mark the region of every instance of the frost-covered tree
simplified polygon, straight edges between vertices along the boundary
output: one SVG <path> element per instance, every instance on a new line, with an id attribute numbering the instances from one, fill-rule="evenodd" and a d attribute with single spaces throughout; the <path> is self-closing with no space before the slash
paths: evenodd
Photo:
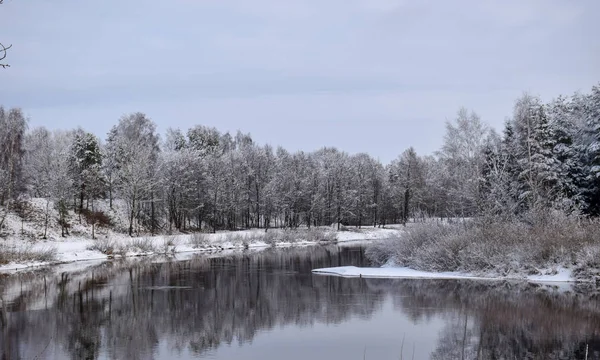
<path id="1" fill-rule="evenodd" d="M 350 159 L 347 153 L 338 150 L 334 148 L 324 148 L 315 152 L 315 158 L 318 164 L 320 175 L 320 191 L 323 202 L 323 209 L 322 213 L 323 223 L 329 225 L 336 225 L 339 230 L 342 223 L 350 223 L 355 216 L 353 212 L 357 196 L 357 190 L 351 187 L 354 173 L 350 170 Z"/>
<path id="2" fill-rule="evenodd" d="M 72 132 L 59 131 L 51 132 L 42 126 L 34 129 L 26 135 L 24 143 L 24 178 L 29 194 L 33 197 L 46 198 L 46 205 L 44 213 L 44 230 L 43 237 L 46 238 L 50 217 L 51 203 L 58 210 L 59 214 L 58 222 L 61 227 L 62 236 L 68 235 L 69 225 L 67 219 L 67 204 L 72 194 L 73 180 L 69 172 L 69 157 L 71 145 L 74 137 Z"/>
<path id="3" fill-rule="evenodd" d="M 0 228 L 2 228 L 6 216 L 11 207 L 12 201 L 21 193 L 22 187 L 22 160 L 24 152 L 23 145 L 27 125 L 27 121 L 22 113 L 21 109 L 14 108 L 7 111 L 0 105 Z"/>
<path id="4" fill-rule="evenodd" d="M 189 146 L 199 152 L 203 155 L 207 155 L 223 149 L 223 147 L 221 139 L 221 135 L 216 128 L 211 128 L 200 125 L 198 125 L 188 130 L 187 134 L 188 142 Z"/>
<path id="5" fill-rule="evenodd" d="M 197 222 L 197 228 L 201 228 L 206 198 L 205 189 L 205 178 L 202 159 L 198 151 L 188 146 L 181 131 L 168 129 L 163 151 L 160 158 L 160 184 L 162 188 L 162 197 L 165 201 L 168 221 L 170 231 L 174 227 L 179 230 L 186 230 L 186 221 L 191 221 L 193 217 Z"/>
<path id="6" fill-rule="evenodd" d="M 547 105 L 547 112 L 551 129 L 551 138 L 552 154 L 553 160 L 550 165 L 551 178 L 556 179 L 556 189 L 552 200 L 555 207 L 567 211 L 579 210 L 580 208 L 585 207 L 585 201 L 584 197 L 585 189 L 585 166 L 582 155 L 585 146 L 581 144 L 578 125 L 572 103 L 567 98 L 560 96 Z"/>
<path id="7" fill-rule="evenodd" d="M 98 138 L 94 135 L 79 128 L 74 135 L 68 158 L 70 175 L 79 199 L 79 211 L 83 211 L 83 204 L 85 198 L 93 200 L 101 194 L 103 182 L 102 175 L 102 154 L 100 144 Z"/>
<path id="8" fill-rule="evenodd" d="M 545 208 L 551 203 L 551 199 L 555 196 L 557 179 L 556 174 L 551 171 L 554 166 L 552 132 L 545 109 L 539 98 L 525 94 L 516 101 L 512 120 L 515 133 L 514 153 L 517 160 L 519 176 L 519 182 L 518 197 L 524 207 L 528 209 Z"/>
<path id="9" fill-rule="evenodd" d="M 482 123 L 478 115 L 473 112 L 469 113 L 467 109 L 461 107 L 454 122 L 447 122 L 443 145 L 438 155 L 443 165 L 447 170 L 448 181 L 447 186 L 452 215 L 469 216 L 476 213 L 481 200 L 480 187 L 480 176 L 483 164 L 483 150 L 488 130 L 487 126 Z"/>
<path id="10" fill-rule="evenodd" d="M 518 211 L 517 191 L 516 193 L 518 173 L 516 159 L 512 154 L 513 136 L 512 126 L 510 122 L 506 122 L 504 132 L 504 138 L 501 138 L 494 130 L 490 131 L 485 143 L 483 150 L 483 164 L 481 178 L 481 183 L 482 201 L 479 210 L 483 215 L 494 216 L 500 216 L 506 219 L 511 219 Z"/>
<path id="11" fill-rule="evenodd" d="M 414 148 L 410 147 L 401 154 L 398 159 L 392 162 L 389 167 L 389 178 L 392 200 L 401 221 L 405 226 L 410 217 L 415 215 L 421 208 L 424 192 L 425 182 L 423 170 L 423 165 Z"/>
<path id="12" fill-rule="evenodd" d="M 110 160 L 115 164 L 115 183 L 120 195 L 127 203 L 129 214 L 129 225 L 128 230 L 129 236 L 133 235 L 134 219 L 138 219 L 145 204 L 150 204 L 150 215 L 145 220 L 153 229 L 155 225 L 155 190 L 158 158 L 159 152 L 159 137 L 155 125 L 145 114 L 137 112 L 121 117 L 118 124 L 113 127 L 107 139 L 107 147 L 112 150 L 106 155 L 114 157 Z"/>
<path id="13" fill-rule="evenodd" d="M 56 166 L 57 156 L 53 134 L 44 127 L 37 127 L 27 134 L 24 141 L 24 180 L 27 185 L 27 191 L 32 197 L 41 198 L 46 198 L 46 206 L 44 220 L 44 229 L 43 238 L 47 238 L 47 230 L 49 218 L 50 204 L 53 194 L 53 173 L 59 169 Z"/>
<path id="14" fill-rule="evenodd" d="M 355 208 L 353 212 L 355 216 L 355 223 L 360 228 L 372 213 L 374 207 L 376 207 L 378 202 L 378 194 L 373 193 L 378 191 L 377 186 L 378 186 L 377 179 L 372 177 L 377 175 L 376 172 L 377 170 L 373 160 L 367 153 L 360 153 L 349 158 L 351 168 L 349 170 L 353 172 L 351 187 L 355 190 L 356 194 Z M 370 220 L 374 222 L 376 220 Z"/>
<path id="15" fill-rule="evenodd" d="M 595 215 L 600 215 L 600 83 L 592 88 L 591 94 L 587 97 L 585 107 L 582 114 L 585 124 L 585 130 L 587 141 L 585 152 L 585 156 L 587 164 L 587 182 L 588 184 L 587 193 L 588 213 Z"/>

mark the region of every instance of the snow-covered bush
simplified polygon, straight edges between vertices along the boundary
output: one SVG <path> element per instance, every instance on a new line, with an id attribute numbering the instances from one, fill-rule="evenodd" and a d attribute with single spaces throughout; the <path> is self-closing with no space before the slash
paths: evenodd
<path id="1" fill-rule="evenodd" d="M 190 245 L 196 248 L 200 248 L 208 246 L 210 242 L 209 237 L 209 235 L 202 233 L 193 233 L 190 237 L 189 241 L 189 245 Z"/>
<path id="2" fill-rule="evenodd" d="M 528 218 L 524 221 L 505 222 L 492 218 L 474 219 L 468 222 L 452 224 L 418 224 L 410 228 L 398 238 L 379 242 L 368 247 L 366 252 L 369 259 L 377 265 L 390 264 L 428 271 L 460 271 L 503 275 L 518 272 L 536 273 L 538 269 L 560 266 L 597 266 L 600 261 L 600 223 L 562 215 L 552 214 L 542 218 Z"/>
<path id="3" fill-rule="evenodd" d="M 116 248 L 116 243 L 112 240 L 105 238 L 101 239 L 98 239 L 93 242 L 95 243 L 88 247 L 88 250 L 97 251 L 107 255 L 111 255 L 115 252 Z"/>
<path id="4" fill-rule="evenodd" d="M 316 242 L 336 242 L 336 236 L 335 232 L 325 230 L 316 228 L 312 228 L 310 229 L 305 229 L 283 230 L 275 229 L 267 231 L 264 235 L 261 240 L 268 244 L 274 245 L 277 243 L 296 243 L 301 241 Z"/>
<path id="5" fill-rule="evenodd" d="M 156 247 L 155 247 L 151 238 L 135 238 L 137 239 L 133 239 L 130 245 L 131 248 L 141 252 L 147 252 L 145 253 L 155 252 L 157 251 Z"/>
<path id="6" fill-rule="evenodd" d="M 56 260 L 56 248 L 52 247 L 34 249 L 30 246 L 19 247 L 17 246 L 11 246 L 0 244 L 0 265 L 11 263 L 41 262 L 47 262 Z"/>

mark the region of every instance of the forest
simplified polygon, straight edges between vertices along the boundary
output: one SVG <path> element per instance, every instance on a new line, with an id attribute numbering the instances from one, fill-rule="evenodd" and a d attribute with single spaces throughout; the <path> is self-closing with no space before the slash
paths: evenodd
<path id="1" fill-rule="evenodd" d="M 103 139 L 83 129 L 51 130 L 44 127 L 29 128 L 23 109 L 0 107 L 0 229 L 8 213 L 17 212 L 29 198 L 43 198 L 62 215 L 71 210 L 89 215 L 90 221 L 101 221 L 102 213 L 94 209 L 94 202 L 105 201 L 112 205 L 117 199 L 127 205 L 128 234 L 133 235 L 140 227 L 149 233 L 231 230 L 250 228 L 290 228 L 318 226 L 377 226 L 433 217 L 445 218 L 491 216 L 503 220 L 517 219 L 532 211 L 548 211 L 583 217 L 594 217 L 600 215 L 600 87 L 598 83 L 590 92 L 558 97 L 546 103 L 536 96 L 524 94 L 515 101 L 513 112 L 500 132 L 488 126 L 476 113 L 463 108 L 447 124 L 442 147 L 433 155 L 420 155 L 410 146 L 389 164 L 383 164 L 366 153 L 352 154 L 328 146 L 311 152 L 290 152 L 283 148 L 257 144 L 250 135 L 239 131 L 234 135 L 201 125 L 186 129 L 168 129 L 165 134 L 159 134 L 151 118 L 140 112 L 123 115 Z M 390 150 L 403 145 L 390 143 Z M 66 220 L 58 220 L 67 229 Z"/>

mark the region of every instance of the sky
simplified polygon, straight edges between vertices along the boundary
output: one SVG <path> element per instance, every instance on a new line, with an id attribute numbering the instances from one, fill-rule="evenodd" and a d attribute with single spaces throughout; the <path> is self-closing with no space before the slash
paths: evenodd
<path id="1" fill-rule="evenodd" d="M 446 121 L 453 120 L 460 106 L 476 111 L 484 122 L 499 130 L 512 111 L 514 101 L 526 91 L 547 101 L 561 94 L 587 92 L 600 81 L 600 20 L 600 1 L 594 0 L 437 0 L 180 0 L 158 1 L 5 0 L 0 7 L 0 42 L 14 45 L 5 59 L 12 67 L 0 71 L 0 106 L 21 107 L 30 119 L 30 127 L 43 126 L 53 129 L 72 129 L 80 126 L 102 138 L 124 113 L 145 112 L 156 124 L 162 134 L 169 127 L 185 130 L 197 124 L 215 127 L 222 131 L 250 133 L 256 142 L 296 150 L 310 151 L 332 145 L 350 153 L 366 152 L 387 163 L 411 145 L 422 155 L 434 153 L 442 144 Z"/>

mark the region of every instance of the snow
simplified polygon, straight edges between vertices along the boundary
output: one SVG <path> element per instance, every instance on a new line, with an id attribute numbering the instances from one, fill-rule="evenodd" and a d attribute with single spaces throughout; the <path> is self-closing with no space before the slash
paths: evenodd
<path id="1" fill-rule="evenodd" d="M 371 228 L 364 227 L 360 229 L 354 228 L 350 230 L 344 231 L 340 231 L 336 234 L 338 242 L 343 242 L 363 240 L 380 240 L 398 237 L 403 231 L 402 229 L 390 228 Z"/>
<path id="2" fill-rule="evenodd" d="M 563 267 L 561 267 L 553 271 L 548 271 L 543 275 L 531 275 L 526 277 L 527 280 L 531 282 L 541 283 L 560 282 L 570 282 L 575 281 L 571 270 Z"/>
<path id="3" fill-rule="evenodd" d="M 302 240 L 303 231 L 297 232 L 298 238 L 293 241 L 279 241 L 272 245 L 263 241 L 266 233 L 263 228 L 239 231 L 224 231 L 213 234 L 201 234 L 203 243 L 195 246 L 192 242 L 193 235 L 166 235 L 150 237 L 138 237 L 134 238 L 119 234 L 104 235 L 96 240 L 85 237 L 74 237 L 37 241 L 28 241 L 16 238 L 2 240 L 2 244 L 16 248 L 25 248 L 30 251 L 43 250 L 51 248 L 56 249 L 56 260 L 49 262 L 10 263 L 5 265 L 0 265 L 0 272 L 12 272 L 44 266 L 87 261 L 105 261 L 112 258 L 163 255 L 173 256 L 176 254 L 265 248 L 271 246 L 280 247 L 303 246 L 316 245 L 320 242 Z M 358 229 L 337 232 L 328 228 L 323 228 L 324 232 L 334 232 L 338 242 L 368 241 L 387 238 L 398 235 L 401 230 L 372 228 Z M 117 249 L 125 249 L 113 255 L 108 255 L 90 248 L 102 241 L 110 242 Z M 144 251 L 134 246 L 137 241 L 147 242 L 155 251 Z M 270 234 L 283 230 L 271 229 Z"/>
<path id="4" fill-rule="evenodd" d="M 361 268 L 353 266 L 346 266 L 342 267 L 324 268 L 311 270 L 318 274 L 335 275 L 345 277 L 356 277 L 379 278 L 404 278 L 427 279 L 487 279 L 489 278 L 473 276 L 466 274 L 454 272 L 438 272 L 440 273 L 420 271 L 402 267 Z"/>
<path id="5" fill-rule="evenodd" d="M 554 271 L 546 271 L 544 275 L 524 276 L 500 276 L 496 277 L 478 276 L 471 274 L 456 272 L 434 272 L 420 271 L 404 267 L 389 267 L 369 268 L 350 266 L 343 267 L 321 268 L 312 270 L 314 274 L 331 275 L 345 277 L 385 278 L 401 278 L 424 279 L 457 279 L 480 280 L 504 280 L 523 279 L 531 282 L 540 283 L 548 283 L 575 282 L 571 270 L 564 268 L 559 268 Z"/>

